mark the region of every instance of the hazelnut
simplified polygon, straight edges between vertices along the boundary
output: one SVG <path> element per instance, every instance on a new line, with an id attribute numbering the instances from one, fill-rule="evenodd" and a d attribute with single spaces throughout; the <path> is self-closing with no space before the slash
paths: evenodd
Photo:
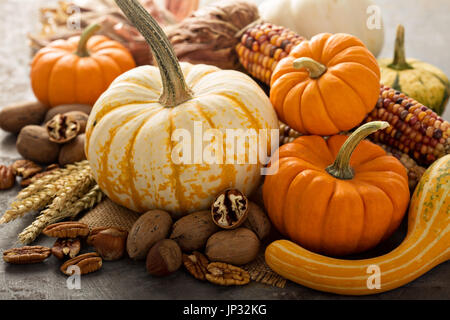
<path id="1" fill-rule="evenodd" d="M 170 239 L 164 239 L 159 241 L 152 247 L 148 253 L 146 263 L 146 267 L 149 274 L 157 276 L 165 276 L 170 274 L 174 272 L 179 269 L 182 264 L 182 253 L 180 248 L 176 242 Z"/>
<path id="2" fill-rule="evenodd" d="M 247 216 L 248 208 L 248 199 L 243 193 L 236 189 L 227 189 L 218 194 L 212 204 L 211 209 L 212 220 L 213 220 L 215 224 L 222 228 L 227 229 L 232 229 L 236 228 L 242 224 L 245 220 Z"/>
<path id="3" fill-rule="evenodd" d="M 89 237 L 88 235 L 87 243 L 95 248 L 97 253 L 105 260 L 108 261 L 117 260 L 123 257 L 125 251 L 128 232 L 123 230 L 111 227 L 99 227 L 91 230 Z"/>

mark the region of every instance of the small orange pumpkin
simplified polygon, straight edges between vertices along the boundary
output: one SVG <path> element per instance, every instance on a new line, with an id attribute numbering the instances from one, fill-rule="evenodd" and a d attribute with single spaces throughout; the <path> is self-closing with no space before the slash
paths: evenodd
<path id="1" fill-rule="evenodd" d="M 387 155 L 382 148 L 368 141 L 360 141 L 374 131 L 385 128 L 390 124 L 382 121 L 374 121 L 363 125 L 349 137 L 342 135 L 331 136 L 326 142 L 321 136 L 303 136 L 279 148 L 279 159 L 273 161 L 270 166 L 278 166 L 276 173 L 266 177 L 263 187 L 263 200 L 271 221 L 280 232 L 305 248 L 320 253 L 336 256 L 351 254 L 368 250 L 387 238 L 399 225 L 407 208 L 410 197 L 406 169 L 396 158 Z"/>
<path id="2" fill-rule="evenodd" d="M 62 104 L 79 103 L 93 105 L 98 98 L 108 87 L 111 82 L 119 75 L 135 67 L 135 63 L 132 56 L 128 50 L 118 42 L 101 35 L 93 35 L 101 26 L 94 24 L 85 29 L 81 36 L 75 36 L 65 40 L 59 38 L 37 52 L 32 61 L 30 78 L 33 91 L 38 100 L 47 105 L 54 106 Z"/>
<path id="3" fill-rule="evenodd" d="M 271 78 L 270 98 L 280 119 L 294 129 L 305 134 L 330 135 L 349 130 L 357 126 L 374 107 L 377 101 L 379 93 L 380 71 L 378 64 L 375 58 L 359 39 L 354 36 L 346 34 L 326 34 L 315 35 L 310 41 L 303 41 L 292 50 L 289 55 L 278 62 Z"/>

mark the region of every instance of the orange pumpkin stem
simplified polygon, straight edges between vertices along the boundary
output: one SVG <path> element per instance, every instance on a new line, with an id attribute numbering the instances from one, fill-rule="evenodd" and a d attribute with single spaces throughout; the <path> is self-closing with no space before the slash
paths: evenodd
<path id="1" fill-rule="evenodd" d="M 384 129 L 389 127 L 389 123 L 385 121 L 373 121 L 365 124 L 361 126 L 355 131 L 351 134 L 341 147 L 333 164 L 326 168 L 326 171 L 331 175 L 339 179 L 346 180 L 352 179 L 354 175 L 353 169 L 350 165 L 351 156 L 353 152 L 357 145 L 369 135 L 376 131 Z"/>
<path id="2" fill-rule="evenodd" d="M 310 78 L 311 78 L 315 79 L 320 77 L 321 75 L 327 71 L 327 67 L 324 65 L 308 57 L 303 57 L 296 59 L 293 63 L 293 67 L 296 69 L 306 68 L 309 73 Z"/>
<path id="3" fill-rule="evenodd" d="M 182 72 L 181 67 L 170 42 L 164 32 L 153 17 L 142 6 L 137 0 L 115 0 L 116 3 L 127 17 L 144 37 L 150 46 L 160 71 L 163 87 L 163 91 L 158 102 L 167 107 L 174 107 L 192 98 L 192 92 L 188 87 L 186 83 Z"/>
<path id="4" fill-rule="evenodd" d="M 80 38 L 77 49 L 75 53 L 77 55 L 81 57 L 87 57 L 90 55 L 87 49 L 87 43 L 91 36 L 97 32 L 101 27 L 101 26 L 97 24 L 93 24 L 85 28 L 85 29 L 81 35 Z"/>
<path id="5" fill-rule="evenodd" d="M 392 63 L 388 65 L 388 67 L 396 70 L 400 70 L 413 69 L 413 67 L 407 63 L 406 59 L 404 41 L 404 33 L 405 33 L 403 25 L 399 24 L 397 27 L 397 31 L 395 43 L 394 54 L 394 58 Z"/>

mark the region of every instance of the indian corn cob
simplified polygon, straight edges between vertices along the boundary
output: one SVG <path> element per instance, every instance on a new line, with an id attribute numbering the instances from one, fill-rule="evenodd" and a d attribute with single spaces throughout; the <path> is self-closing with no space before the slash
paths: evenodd
<path id="1" fill-rule="evenodd" d="M 294 46 L 306 39 L 289 30 L 289 29 L 267 23 L 262 23 L 249 28 L 244 33 L 241 37 L 241 41 L 236 47 L 240 62 L 251 75 L 257 79 L 269 85 L 270 81 L 271 75 L 278 61 L 287 56 Z"/>
<path id="2" fill-rule="evenodd" d="M 419 181 L 426 169 L 423 167 L 417 164 L 417 162 L 408 155 L 399 150 L 381 143 L 376 143 L 379 145 L 385 150 L 387 154 L 396 157 L 403 165 L 407 169 L 408 181 L 410 190 L 414 190 L 415 187 Z M 303 135 L 287 125 L 279 121 L 279 138 L 280 146 L 290 142 Z M 324 137 L 325 139 L 328 137 Z"/>
<path id="3" fill-rule="evenodd" d="M 387 121 L 391 126 L 370 136 L 373 141 L 382 143 L 395 148 L 411 156 L 419 164 L 427 166 L 442 156 L 450 152 L 450 123 L 444 120 L 430 109 L 404 94 L 389 87 L 381 85 L 380 90 L 380 95 L 376 106 L 366 118 L 365 122 L 380 120 Z"/>

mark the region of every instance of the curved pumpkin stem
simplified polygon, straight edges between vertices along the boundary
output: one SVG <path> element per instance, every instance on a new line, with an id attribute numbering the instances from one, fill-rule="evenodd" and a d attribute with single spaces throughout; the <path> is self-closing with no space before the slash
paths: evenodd
<path id="1" fill-rule="evenodd" d="M 397 31 L 395 43 L 394 54 L 394 58 L 392 63 L 388 65 L 388 67 L 396 70 L 400 70 L 413 69 L 413 67 L 407 63 L 406 59 L 404 43 L 404 33 L 405 33 L 403 25 L 399 24 L 397 27 Z"/>
<path id="2" fill-rule="evenodd" d="M 154 19 L 142 6 L 137 0 L 114 0 L 126 16 L 145 38 L 150 47 L 160 70 L 163 87 L 163 91 L 159 99 L 161 104 L 167 107 L 174 107 L 188 100 L 193 96 L 185 81 L 179 62 L 167 37 L 162 29 Z"/>
<path id="3" fill-rule="evenodd" d="M 389 127 L 389 123 L 385 121 L 373 121 L 365 124 L 359 127 L 356 131 L 351 134 L 341 147 L 333 164 L 326 168 L 326 171 L 331 175 L 339 179 L 347 180 L 353 178 L 354 174 L 353 170 L 350 165 L 350 159 L 353 152 L 357 145 L 369 135 L 374 132 Z"/>
<path id="4" fill-rule="evenodd" d="M 97 24 L 91 24 L 91 25 L 85 28 L 80 37 L 80 39 L 75 54 L 81 57 L 88 57 L 89 53 L 86 46 L 88 41 L 91 37 L 93 35 L 101 28 L 101 26 Z"/>
<path id="5" fill-rule="evenodd" d="M 327 68 L 326 66 L 308 57 L 303 57 L 296 59 L 293 63 L 293 67 L 296 69 L 306 68 L 309 72 L 309 76 L 314 79 L 319 78 L 322 74 L 326 72 Z"/>

